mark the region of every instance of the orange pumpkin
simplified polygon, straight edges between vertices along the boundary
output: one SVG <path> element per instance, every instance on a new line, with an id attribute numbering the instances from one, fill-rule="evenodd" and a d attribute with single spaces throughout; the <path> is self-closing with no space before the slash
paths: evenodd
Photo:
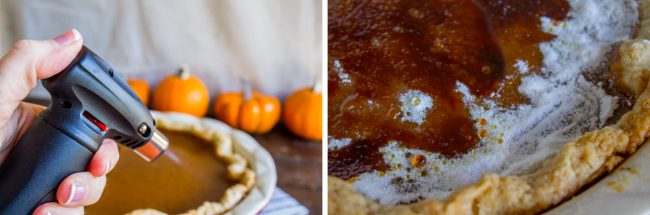
<path id="1" fill-rule="evenodd" d="M 129 79 L 128 78 L 127 83 L 139 98 L 145 106 L 148 106 L 149 94 L 149 86 L 147 82 L 143 80 L 139 79 Z"/>
<path id="2" fill-rule="evenodd" d="M 169 111 L 185 113 L 199 117 L 203 117 L 207 113 L 209 102 L 208 90 L 202 81 L 196 77 L 191 75 L 188 69 L 184 67 L 180 69 L 176 75 L 172 75 L 165 77 L 153 93 L 152 108 L 161 111 Z"/>
<path id="3" fill-rule="evenodd" d="M 242 92 L 226 92 L 216 97 L 214 107 L 214 113 L 217 118 L 231 126 L 245 131 L 251 133 L 265 133 L 271 130 L 276 124 L 280 117 L 280 104 L 279 100 L 271 96 L 265 96 L 257 92 L 252 92 L 251 88 L 247 81 L 242 81 L 243 88 Z"/>
<path id="4" fill-rule="evenodd" d="M 287 98 L 284 105 L 283 120 L 287 128 L 298 136 L 312 140 L 322 140 L 322 95 L 320 87 L 320 82 L 317 82 L 312 89 L 306 88 L 298 90 L 293 93 L 289 96 Z"/>

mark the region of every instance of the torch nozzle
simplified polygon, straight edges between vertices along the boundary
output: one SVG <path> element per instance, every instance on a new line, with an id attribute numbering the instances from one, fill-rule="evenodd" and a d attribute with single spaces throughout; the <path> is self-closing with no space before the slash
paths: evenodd
<path id="1" fill-rule="evenodd" d="M 153 135 L 150 140 L 140 147 L 133 150 L 140 156 L 147 161 L 153 161 L 162 154 L 169 147 L 169 142 L 167 138 L 161 133 L 157 130 L 154 129 Z"/>

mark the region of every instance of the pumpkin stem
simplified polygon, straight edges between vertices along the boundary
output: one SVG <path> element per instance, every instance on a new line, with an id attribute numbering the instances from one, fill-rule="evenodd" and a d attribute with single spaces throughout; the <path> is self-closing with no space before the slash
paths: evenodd
<path id="1" fill-rule="evenodd" d="M 314 93 L 321 93 L 322 89 L 321 88 L 322 85 L 321 80 L 319 75 L 317 75 L 314 81 L 313 87 L 312 90 Z"/>
<path id="2" fill-rule="evenodd" d="M 183 80 L 185 80 L 189 78 L 190 74 L 190 73 L 189 69 L 187 65 L 183 65 L 179 70 L 177 74 L 177 76 Z"/>
<path id="3" fill-rule="evenodd" d="M 243 78 L 242 77 L 241 81 L 243 96 L 244 100 L 250 100 L 252 97 L 252 89 L 247 79 Z"/>

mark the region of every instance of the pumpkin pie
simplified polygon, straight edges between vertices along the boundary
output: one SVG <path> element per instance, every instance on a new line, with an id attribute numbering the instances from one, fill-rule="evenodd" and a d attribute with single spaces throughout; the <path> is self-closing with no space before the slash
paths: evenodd
<path id="1" fill-rule="evenodd" d="M 650 128 L 650 90 L 648 86 L 650 64 L 650 1 L 564 0 L 457 0 L 389 0 L 385 1 L 336 0 L 328 2 L 328 170 L 329 214 L 487 214 L 536 213 L 558 204 L 577 193 L 586 185 L 615 168 L 647 139 Z"/>
<path id="2" fill-rule="evenodd" d="M 87 208 L 87 212 L 93 214 L 99 213 L 140 215 L 153 214 L 222 214 L 228 212 L 241 201 L 256 183 L 256 173 L 251 169 L 247 160 L 233 149 L 233 141 L 231 135 L 221 132 L 219 123 L 205 120 L 201 121 L 189 116 L 178 117 L 177 115 L 156 112 L 155 117 L 158 128 L 169 138 L 171 143 L 169 151 L 173 152 L 152 163 L 145 162 L 130 153 L 121 153 L 122 157 L 113 172 L 107 176 L 107 189 L 98 203 Z"/>

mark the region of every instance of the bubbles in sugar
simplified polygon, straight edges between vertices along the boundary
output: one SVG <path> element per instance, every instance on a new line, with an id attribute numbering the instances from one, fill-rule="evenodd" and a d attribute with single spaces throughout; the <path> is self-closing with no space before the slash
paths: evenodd
<path id="1" fill-rule="evenodd" d="M 401 115 L 401 120 L 404 121 L 411 122 L 419 124 L 423 123 L 427 115 L 429 110 L 434 106 L 434 100 L 428 95 L 418 90 L 408 90 L 407 92 L 402 94 L 399 96 Z"/>
<path id="2" fill-rule="evenodd" d="M 519 59 L 520 60 L 516 60 L 515 64 L 513 65 L 517 70 L 520 74 L 525 74 L 529 71 L 529 67 L 527 62 Z"/>
<path id="3" fill-rule="evenodd" d="M 352 143 L 352 139 L 350 138 L 342 138 L 340 139 L 334 138 L 330 136 L 329 138 L 328 136 L 328 150 L 332 151 L 340 149 L 345 147 Z"/>
<path id="4" fill-rule="evenodd" d="M 350 74 L 345 73 L 344 69 L 341 63 L 338 59 L 335 59 L 333 62 L 333 66 L 335 70 L 336 71 L 341 83 L 346 84 L 350 84 L 352 83 L 350 78 L 349 75 Z"/>

